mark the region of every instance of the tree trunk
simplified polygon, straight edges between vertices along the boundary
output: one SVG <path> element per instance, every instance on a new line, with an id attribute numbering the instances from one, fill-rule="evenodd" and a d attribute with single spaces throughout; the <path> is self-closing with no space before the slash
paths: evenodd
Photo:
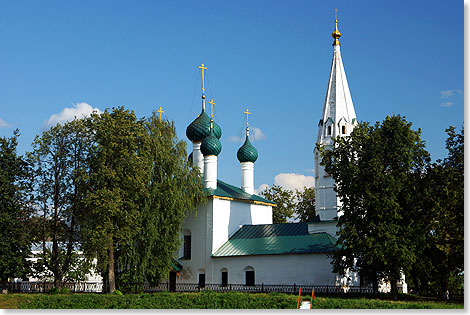
<path id="1" fill-rule="evenodd" d="M 1 282 L 1 294 L 8 294 L 8 280 L 3 279 Z"/>
<path id="2" fill-rule="evenodd" d="M 397 300 L 398 298 L 398 292 L 397 281 L 396 279 L 392 279 L 391 282 L 391 288 L 393 300 Z"/>
<path id="3" fill-rule="evenodd" d="M 115 284 L 114 263 L 114 251 L 113 238 L 111 234 L 108 245 L 108 287 L 109 293 L 113 293 L 115 290 Z"/>

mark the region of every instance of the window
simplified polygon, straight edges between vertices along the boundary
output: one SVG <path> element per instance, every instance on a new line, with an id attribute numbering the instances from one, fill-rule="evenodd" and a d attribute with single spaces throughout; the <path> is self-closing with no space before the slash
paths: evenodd
<path id="1" fill-rule="evenodd" d="M 254 286 L 255 284 L 255 273 L 253 267 L 246 267 L 245 270 L 246 286 Z"/>
<path id="2" fill-rule="evenodd" d="M 222 279 L 221 283 L 222 281 L 222 286 L 226 287 L 228 284 L 228 271 L 225 269 L 223 269 L 221 275 L 222 277 L 221 281 Z"/>
<path id="3" fill-rule="evenodd" d="M 346 126 L 343 125 L 342 128 L 342 134 L 346 134 Z"/>
<path id="4" fill-rule="evenodd" d="M 183 233 L 183 251 L 181 259 L 191 259 L 191 232 L 189 229 L 185 229 Z"/>
<path id="5" fill-rule="evenodd" d="M 205 287 L 205 275 L 204 273 L 200 273 L 198 279 L 198 286 L 202 288 Z"/>
<path id="6" fill-rule="evenodd" d="M 332 131 L 332 127 L 330 126 L 328 126 L 327 129 L 327 135 L 330 136 L 331 136 Z"/>
<path id="7" fill-rule="evenodd" d="M 186 259 L 191 259 L 191 235 L 184 235 L 184 247 L 183 258 Z"/>

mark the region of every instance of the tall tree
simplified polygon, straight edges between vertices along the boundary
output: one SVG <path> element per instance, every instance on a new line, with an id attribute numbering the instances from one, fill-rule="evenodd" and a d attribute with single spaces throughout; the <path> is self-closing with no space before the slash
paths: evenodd
<path id="1" fill-rule="evenodd" d="M 333 254 L 334 271 L 344 274 L 347 269 L 359 271 L 360 275 L 377 286 L 378 278 L 390 281 L 393 294 L 397 296 L 397 282 L 400 278 L 402 271 L 407 269 L 416 259 L 415 245 L 413 238 L 415 211 L 405 201 L 412 192 L 409 179 L 410 174 L 421 174 L 429 161 L 429 156 L 420 137 L 420 130 L 414 131 L 403 116 L 389 116 L 381 123 L 377 122 L 374 127 L 366 123 L 359 123 L 349 137 L 337 137 L 332 148 L 322 148 L 322 164 L 327 172 L 335 179 L 335 189 L 342 202 L 342 215 L 338 219 L 339 235 L 338 243 L 343 245 L 343 249 Z"/>
<path id="2" fill-rule="evenodd" d="M 191 168 L 187 160 L 186 143 L 177 138 L 174 123 L 159 119 L 158 113 L 154 112 L 152 116 L 146 120 L 145 126 L 149 141 L 150 180 L 146 188 L 148 192 L 145 205 L 142 209 L 142 228 L 132 242 L 133 255 L 129 255 L 121 264 L 133 267 L 124 270 L 120 275 L 119 287 L 125 289 L 128 283 L 141 283 L 146 280 L 154 284 L 167 277 L 173 261 L 174 255 L 180 245 L 180 232 L 187 213 L 195 209 L 206 200 L 199 171 Z"/>
<path id="3" fill-rule="evenodd" d="M 30 169 L 28 164 L 22 156 L 18 156 L 16 151 L 17 147 L 17 140 L 19 136 L 19 131 L 15 130 L 13 136 L 9 138 L 0 137 L 0 244 L 0 283 L 2 287 L 2 292 L 8 292 L 7 282 L 14 277 L 22 277 L 26 275 L 28 270 L 28 265 L 27 258 L 30 257 L 30 244 L 27 223 L 31 213 L 31 209 L 28 202 L 30 175 Z"/>
<path id="4" fill-rule="evenodd" d="M 421 246 L 417 247 L 419 253 L 417 262 L 413 267 L 410 274 L 414 285 L 422 289 L 432 289 L 445 293 L 448 288 L 450 279 L 455 278 L 464 270 L 464 137 L 463 127 L 459 135 L 455 132 L 455 128 L 451 127 L 446 130 L 448 134 L 446 145 L 448 152 L 448 157 L 429 166 L 420 183 L 423 193 L 412 202 L 422 204 L 425 211 L 420 219 L 420 240 L 422 240 Z"/>
<path id="5" fill-rule="evenodd" d="M 29 159 L 35 167 L 35 199 L 38 211 L 35 222 L 39 225 L 34 240 L 42 245 L 42 249 L 34 269 L 37 277 L 47 278 L 52 274 L 55 287 L 60 287 L 64 281 L 82 279 L 88 264 L 77 256 L 76 252 L 79 246 L 77 212 L 81 209 L 80 184 L 77 180 L 80 173 L 86 171 L 86 159 L 88 143 L 88 133 L 83 120 L 76 120 L 67 123 L 55 125 L 41 135 L 36 137 L 33 143 L 33 151 L 29 153 Z"/>
<path id="6" fill-rule="evenodd" d="M 145 205 L 145 201 L 148 197 L 147 185 L 150 180 L 148 149 L 149 145 L 146 135 L 145 122 L 137 118 L 133 111 L 126 110 L 122 107 L 107 110 L 101 114 L 92 114 L 88 127 L 93 130 L 92 145 L 89 157 L 89 171 L 88 176 L 84 178 L 89 189 L 84 200 L 85 210 L 81 216 L 83 242 L 84 250 L 88 257 L 97 257 L 99 270 L 101 270 L 107 285 L 107 291 L 111 293 L 115 291 L 116 287 L 115 275 L 118 268 L 116 261 L 130 255 L 133 250 L 131 245 L 142 226 L 141 210 Z"/>

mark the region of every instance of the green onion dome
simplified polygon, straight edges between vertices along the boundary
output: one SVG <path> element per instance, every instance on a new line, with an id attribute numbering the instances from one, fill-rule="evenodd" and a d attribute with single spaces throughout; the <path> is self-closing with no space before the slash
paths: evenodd
<path id="1" fill-rule="evenodd" d="M 202 153 L 204 156 L 213 155 L 218 156 L 221 151 L 221 144 L 219 140 L 216 136 L 213 128 L 211 128 L 209 134 L 202 142 L 200 149 Z"/>
<path id="2" fill-rule="evenodd" d="M 204 110 L 202 110 L 201 114 L 187 127 L 186 131 L 186 135 L 188 139 L 194 142 L 195 141 L 201 141 L 206 138 L 209 134 L 210 128 L 210 119 L 208 115 L 206 114 Z"/>
<path id="3" fill-rule="evenodd" d="M 237 157 L 240 162 L 253 162 L 253 163 L 257 160 L 258 156 L 258 153 L 256 149 L 251 143 L 248 136 L 247 134 L 245 142 L 242 147 L 240 147 L 237 153 Z"/>
<path id="4" fill-rule="evenodd" d="M 217 123 L 213 122 L 213 126 L 214 134 L 217 138 L 218 139 L 220 139 L 222 134 L 221 128 L 220 127 Z"/>

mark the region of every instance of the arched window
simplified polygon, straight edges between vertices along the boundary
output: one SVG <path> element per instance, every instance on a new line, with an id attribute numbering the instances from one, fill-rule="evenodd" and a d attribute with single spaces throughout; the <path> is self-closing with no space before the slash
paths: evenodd
<path id="1" fill-rule="evenodd" d="M 191 259 L 191 231 L 187 229 L 185 229 L 184 232 L 184 240 L 183 255 L 182 259 Z"/>
<path id="2" fill-rule="evenodd" d="M 255 272 L 253 267 L 249 266 L 244 269 L 245 271 L 245 285 L 248 286 L 254 286 L 255 284 Z"/>
<path id="3" fill-rule="evenodd" d="M 222 286 L 226 287 L 228 284 L 228 272 L 227 268 L 222 268 L 221 271 L 221 286 Z"/>

